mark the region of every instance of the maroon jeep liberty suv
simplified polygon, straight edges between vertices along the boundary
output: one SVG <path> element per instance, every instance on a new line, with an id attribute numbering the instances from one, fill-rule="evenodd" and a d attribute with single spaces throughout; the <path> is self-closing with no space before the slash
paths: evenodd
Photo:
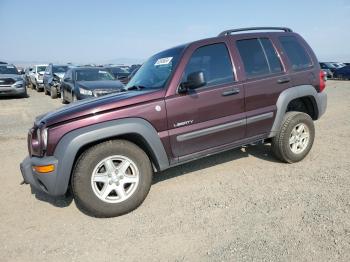
<path id="1" fill-rule="evenodd" d="M 73 103 L 60 109 L 37 118 L 28 135 L 29 156 L 21 163 L 20 167 L 25 182 L 42 191 L 54 196 L 64 195 L 70 188 L 77 205 L 89 214 L 98 217 L 112 217 L 127 213 L 138 207 L 146 197 L 151 187 L 153 173 L 206 156 L 261 141 L 271 141 L 271 148 L 276 157 L 284 162 L 291 163 L 302 160 L 311 149 L 315 135 L 314 121 L 320 118 L 326 110 L 325 78 L 314 53 L 304 39 L 287 27 L 259 27 L 228 30 L 221 33 L 216 37 L 200 40 L 163 51 L 149 58 L 120 93 Z"/>

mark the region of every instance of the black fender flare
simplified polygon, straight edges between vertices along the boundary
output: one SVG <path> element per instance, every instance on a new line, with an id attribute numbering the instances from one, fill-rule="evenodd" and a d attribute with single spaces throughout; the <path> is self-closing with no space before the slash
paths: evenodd
<path id="1" fill-rule="evenodd" d="M 297 98 L 306 97 L 313 97 L 315 101 L 317 120 L 325 113 L 327 105 L 327 94 L 324 92 L 318 93 L 315 88 L 311 85 L 299 85 L 301 86 L 296 86 L 289 88 L 285 90 L 280 94 L 276 104 L 277 108 L 276 115 L 272 128 L 270 132 L 269 137 L 275 136 L 279 130 L 283 120 L 283 118 L 286 112 L 288 104 L 293 100 Z"/>
<path id="2" fill-rule="evenodd" d="M 140 135 L 147 143 L 155 158 L 159 170 L 163 170 L 169 167 L 169 160 L 163 145 L 157 132 L 153 126 L 146 120 L 139 118 L 124 118 L 126 119 L 114 120 L 92 125 L 74 130 L 64 135 L 62 139 L 59 142 L 54 152 L 54 156 L 58 161 L 56 187 L 56 195 L 61 195 L 65 193 L 68 187 L 69 182 L 74 162 L 77 154 L 81 148 L 91 143 L 92 143 L 123 135 L 132 134 Z"/>

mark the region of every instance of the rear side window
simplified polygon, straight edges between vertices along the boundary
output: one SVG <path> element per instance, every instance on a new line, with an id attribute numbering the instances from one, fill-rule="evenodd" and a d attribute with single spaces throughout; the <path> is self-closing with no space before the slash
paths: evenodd
<path id="1" fill-rule="evenodd" d="M 207 83 L 206 87 L 211 86 L 233 82 L 234 81 L 233 70 L 230 57 L 227 49 L 225 43 L 220 43 L 218 44 L 214 44 L 198 48 L 192 55 L 186 67 L 183 77 L 183 81 L 186 81 L 188 75 L 194 72 L 202 71 L 204 74 Z"/>
<path id="2" fill-rule="evenodd" d="M 242 59 L 247 77 L 249 78 L 281 72 L 283 69 L 279 58 L 270 40 L 266 38 L 262 38 L 260 39 L 253 39 L 237 40 L 237 46 L 238 50 Z"/>
<path id="3" fill-rule="evenodd" d="M 277 73 L 283 71 L 282 65 L 280 60 L 275 49 L 272 44 L 270 40 L 265 38 L 261 38 L 260 41 L 262 45 L 266 55 L 269 68 L 270 72 L 273 73 Z"/>
<path id="4" fill-rule="evenodd" d="M 282 46 L 290 61 L 292 65 L 293 70 L 298 70 L 310 67 L 312 64 L 311 60 L 305 49 L 298 41 L 296 37 L 292 36 L 283 36 L 279 38 Z"/>

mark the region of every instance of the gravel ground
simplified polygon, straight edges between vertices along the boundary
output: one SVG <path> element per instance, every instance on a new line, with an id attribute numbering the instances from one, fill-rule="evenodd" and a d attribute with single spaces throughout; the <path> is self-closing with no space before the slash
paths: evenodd
<path id="1" fill-rule="evenodd" d="M 350 116 L 350 82 L 329 81 L 327 89 L 329 104 L 325 116 L 316 123 L 316 139 L 310 154 L 302 162 L 290 165 L 277 162 L 271 155 L 268 145 L 250 146 L 227 152 L 168 170 L 156 176 L 149 195 L 141 207 L 129 214 L 114 219 L 97 219 L 85 215 L 78 210 L 71 198 L 54 199 L 31 190 L 29 186 L 20 186 L 21 178 L 19 164 L 26 155 L 26 134 L 36 115 L 61 106 L 59 100 L 53 100 L 30 90 L 28 99 L 0 99 L 0 149 L 2 188 L 0 192 L 0 247 L 1 261 L 194 261 L 350 261 Z"/>

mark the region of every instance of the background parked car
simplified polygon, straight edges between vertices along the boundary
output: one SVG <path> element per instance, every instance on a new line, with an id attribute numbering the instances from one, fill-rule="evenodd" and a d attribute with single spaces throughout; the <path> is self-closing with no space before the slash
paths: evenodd
<path id="1" fill-rule="evenodd" d="M 69 69 L 65 75 L 61 85 L 61 95 L 62 103 L 72 102 L 78 100 L 94 97 L 98 97 L 104 95 L 112 93 L 119 92 L 124 86 L 120 81 L 116 80 L 114 76 L 105 68 L 91 67 L 78 67 Z"/>
<path id="2" fill-rule="evenodd" d="M 32 72 L 29 74 L 31 87 L 37 91 L 39 92 L 43 90 L 43 76 L 47 66 L 46 64 L 43 64 L 39 65 L 34 65 L 33 68 Z"/>
<path id="3" fill-rule="evenodd" d="M 343 63 L 335 62 L 331 62 L 331 64 L 335 66 L 337 69 L 340 68 L 344 67 L 346 65 Z"/>
<path id="4" fill-rule="evenodd" d="M 112 73 L 115 78 L 116 79 L 120 81 L 124 84 L 126 84 L 128 81 L 128 77 L 130 74 L 130 72 L 128 68 L 124 66 L 106 66 L 105 69 L 106 69 L 111 73 Z"/>
<path id="5" fill-rule="evenodd" d="M 46 95 L 50 95 L 52 99 L 57 98 L 60 93 L 61 88 L 60 87 L 64 75 L 69 68 L 69 66 L 65 65 L 49 64 L 45 72 L 43 81 L 44 85 L 44 91 Z"/>
<path id="6" fill-rule="evenodd" d="M 0 96 L 10 96 L 14 95 L 17 96 L 27 97 L 27 91 L 25 81 L 23 75 L 20 74 L 15 66 L 11 64 L 0 64 Z"/>
<path id="7" fill-rule="evenodd" d="M 345 66 L 336 70 L 333 75 L 334 75 L 334 78 L 345 80 L 350 80 L 350 66 L 348 65 L 349 66 Z"/>
<path id="8" fill-rule="evenodd" d="M 319 63 L 322 70 L 324 70 L 327 74 L 327 78 L 333 78 L 333 75 L 334 71 L 338 68 L 336 67 L 332 64 L 328 62 L 321 62 Z"/>

